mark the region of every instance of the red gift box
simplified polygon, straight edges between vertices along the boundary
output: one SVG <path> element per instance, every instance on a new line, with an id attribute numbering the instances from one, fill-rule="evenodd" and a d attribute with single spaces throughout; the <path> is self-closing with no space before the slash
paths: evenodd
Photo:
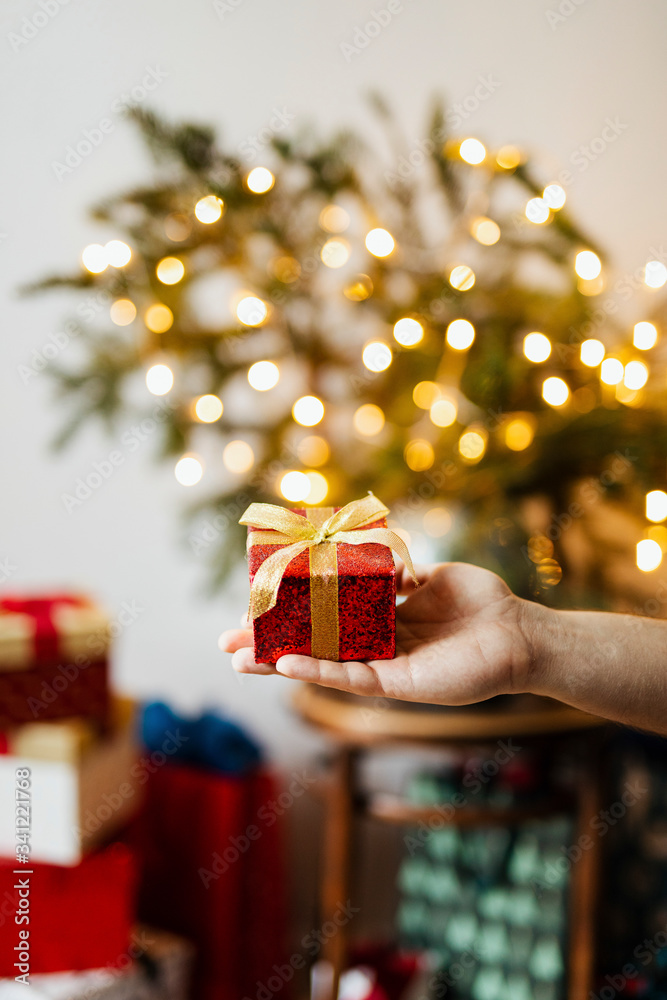
<path id="1" fill-rule="evenodd" d="M 132 852 L 124 844 L 117 843 L 87 857 L 77 866 L 68 868 L 43 864 L 20 865 L 13 861 L 0 861 L 0 898 L 3 902 L 0 920 L 0 976 L 13 978 L 25 971 L 15 965 L 18 956 L 26 957 L 29 973 L 44 973 L 107 967 L 120 969 L 126 964 L 135 907 L 135 867 Z M 28 938 L 18 936 L 20 931 L 28 932 Z"/>
<path id="2" fill-rule="evenodd" d="M 193 995 L 202 1000 L 238 1000 L 245 996 L 256 996 L 257 982 L 265 982 L 273 975 L 273 965 L 286 962 L 283 941 L 285 923 L 283 859 L 279 816 L 283 809 L 275 803 L 279 793 L 274 777 L 262 770 L 240 777 L 229 777 L 170 762 L 149 777 L 143 811 L 134 832 L 141 863 L 139 919 L 190 939 L 196 946 Z"/>
<path id="3" fill-rule="evenodd" d="M 255 662 L 274 663 L 286 653 L 297 653 L 335 660 L 367 660 L 392 658 L 395 654 L 395 607 L 396 591 L 395 570 L 390 545 L 406 557 L 407 552 L 400 538 L 388 530 L 384 516 L 378 517 L 378 511 L 388 511 L 372 496 L 342 509 L 347 512 L 361 504 L 360 517 L 352 530 L 331 531 L 331 541 L 298 543 L 294 548 L 301 547 L 282 572 L 275 605 L 253 617 Z M 298 536 L 266 528 L 262 509 L 274 512 L 272 517 L 278 525 L 282 515 L 299 515 L 311 522 L 316 531 L 326 526 L 326 522 L 341 508 L 314 508 L 283 511 L 270 505 L 253 504 L 240 522 L 248 524 L 248 556 L 253 616 L 256 610 L 254 595 L 260 569 L 278 550 L 289 547 Z M 366 543 L 358 541 L 368 531 L 378 540 Z"/>
<path id="4" fill-rule="evenodd" d="M 100 609 L 84 598 L 67 593 L 40 597 L 7 597 L 0 600 L 0 731 L 19 723 L 80 716 L 91 719 L 104 726 L 107 722 L 109 705 L 107 651 L 109 643 L 109 622 Z"/>

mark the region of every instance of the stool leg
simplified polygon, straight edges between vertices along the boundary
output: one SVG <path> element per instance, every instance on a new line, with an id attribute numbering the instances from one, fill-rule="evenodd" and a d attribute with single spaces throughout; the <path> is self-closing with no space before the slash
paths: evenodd
<path id="1" fill-rule="evenodd" d="M 334 919 L 350 898 L 350 879 L 352 840 L 353 798 L 355 779 L 356 752 L 348 747 L 342 747 L 338 752 L 332 768 L 332 782 L 327 799 L 325 818 L 321 905 L 323 925 L 330 921 L 336 928 L 335 933 L 328 937 L 323 948 L 323 956 L 331 965 L 333 974 L 331 1000 L 337 1000 L 339 980 L 347 959 L 348 933 L 345 923 L 338 925 Z"/>
<path id="2" fill-rule="evenodd" d="M 573 865 L 571 878 L 569 987 L 568 996 L 571 1000 L 588 1000 L 592 990 L 595 959 L 595 936 L 597 912 L 597 902 L 601 844 L 595 839 L 593 846 L 584 851 L 579 861 Z M 596 764 L 598 757 L 594 751 L 590 762 L 584 765 L 578 796 L 578 808 L 575 843 L 586 843 L 581 838 L 591 839 L 591 822 L 600 810 L 599 784 L 600 778 Z"/>

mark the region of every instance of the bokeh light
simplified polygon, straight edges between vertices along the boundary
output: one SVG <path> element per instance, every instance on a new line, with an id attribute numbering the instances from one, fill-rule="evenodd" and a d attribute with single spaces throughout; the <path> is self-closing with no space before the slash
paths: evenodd
<path id="1" fill-rule="evenodd" d="M 131 260 L 132 252 L 130 246 L 119 240 L 111 240 L 103 247 L 108 265 L 118 268 L 122 268 Z"/>
<path id="2" fill-rule="evenodd" d="M 229 441 L 223 451 L 223 463 L 230 472 L 237 474 L 242 474 L 248 471 L 252 468 L 255 459 L 253 450 L 249 443 L 241 439 Z"/>
<path id="3" fill-rule="evenodd" d="M 320 399 L 312 395 L 307 395 L 298 399 L 294 404 L 292 410 L 292 414 L 295 421 L 304 426 L 313 426 L 319 423 L 322 419 L 324 415 L 324 405 Z"/>
<path id="4" fill-rule="evenodd" d="M 413 400 L 418 407 L 429 411 L 432 406 L 442 395 L 440 387 L 436 383 L 429 381 L 421 381 L 413 388 Z"/>
<path id="5" fill-rule="evenodd" d="M 318 435 L 308 435 L 301 440 L 296 447 L 296 452 L 298 457 L 303 464 L 309 466 L 320 466 L 325 464 L 328 460 L 330 456 L 330 448 L 327 441 L 322 437 Z"/>
<path id="6" fill-rule="evenodd" d="M 178 283 L 183 277 L 185 272 L 185 268 L 181 260 L 175 257 L 164 257 L 158 264 L 156 268 L 156 274 L 158 278 L 163 284 L 170 285 Z"/>
<path id="7" fill-rule="evenodd" d="M 565 404 L 569 397 L 569 387 L 563 379 L 553 376 L 544 380 L 542 387 L 542 397 L 548 404 L 554 407 L 559 407 Z"/>
<path id="8" fill-rule="evenodd" d="M 411 470 L 417 472 L 424 471 L 430 468 L 433 464 L 435 459 L 434 450 L 430 442 L 424 439 L 415 439 L 408 442 L 404 450 L 404 456 L 406 463 Z"/>
<path id="9" fill-rule="evenodd" d="M 638 360 L 632 360 L 625 365 L 623 382 L 627 389 L 638 391 L 648 382 L 649 373 L 647 366 L 642 362 Z"/>
<path id="10" fill-rule="evenodd" d="M 386 230 L 382 228 L 375 228 L 368 232 L 365 239 L 365 245 L 368 251 L 374 256 L 381 258 L 389 256 L 395 248 L 395 242 L 391 234 Z"/>
<path id="11" fill-rule="evenodd" d="M 487 437 L 486 433 L 483 429 L 470 427 L 459 437 L 458 448 L 459 452 L 464 459 L 471 463 L 477 463 L 483 456 L 486 449 Z"/>
<path id="12" fill-rule="evenodd" d="M 457 290 L 462 291 L 466 291 L 472 288 L 475 283 L 475 274 L 471 267 L 467 265 L 456 265 L 450 272 L 448 280 L 451 286 Z"/>
<path id="13" fill-rule="evenodd" d="M 224 205 L 223 200 L 214 195 L 209 195 L 202 198 L 196 203 L 194 211 L 196 217 L 201 223 L 208 224 L 212 224 L 219 220 L 223 213 Z"/>
<path id="14" fill-rule="evenodd" d="M 537 332 L 531 332 L 524 337 L 523 344 L 523 352 L 526 358 L 532 362 L 537 363 L 541 363 L 545 361 L 549 358 L 552 349 L 550 340 L 543 333 Z"/>
<path id="15" fill-rule="evenodd" d="M 473 220 L 471 227 L 471 234 L 475 240 L 481 244 L 487 246 L 491 246 L 498 242 L 501 234 L 500 229 L 497 223 L 491 219 L 486 217 L 480 217 Z"/>
<path id="16" fill-rule="evenodd" d="M 157 303 L 148 308 L 144 316 L 144 321 L 147 327 L 151 332 L 160 333 L 166 332 L 172 326 L 174 319 L 172 311 L 165 304 Z"/>
<path id="17" fill-rule="evenodd" d="M 633 332 L 633 343 L 635 347 L 641 350 L 649 350 L 656 344 L 658 337 L 658 332 L 656 327 L 653 323 L 646 321 L 640 321 L 634 325 Z"/>
<path id="18" fill-rule="evenodd" d="M 347 211 L 338 205 L 332 204 L 324 208 L 321 212 L 319 218 L 319 224 L 326 232 L 335 233 L 339 233 L 344 231 L 349 227 L 350 221 L 350 217 Z"/>
<path id="19" fill-rule="evenodd" d="M 280 373 L 278 366 L 274 363 L 270 361 L 260 361 L 255 363 L 249 368 L 247 376 L 249 384 L 258 391 L 267 391 L 274 387 L 279 381 Z"/>
<path id="20" fill-rule="evenodd" d="M 196 400 L 194 409 L 197 419 L 204 423 L 211 423 L 215 422 L 222 416 L 223 410 L 223 404 L 219 397 L 213 394 L 206 394 L 201 396 Z"/>
<path id="21" fill-rule="evenodd" d="M 646 493 L 646 515 L 647 519 L 653 522 L 658 523 L 667 519 L 667 493 L 661 490 L 654 490 Z"/>
<path id="22" fill-rule="evenodd" d="M 504 438 L 506 446 L 513 451 L 522 451 L 528 448 L 532 444 L 535 434 L 535 420 L 532 414 L 527 413 L 515 416 L 504 424 Z"/>
<path id="23" fill-rule="evenodd" d="M 471 165 L 478 165 L 482 163 L 486 156 L 486 149 L 482 142 L 475 138 L 466 138 L 461 143 L 459 150 L 459 154 L 464 161 Z"/>
<path id="24" fill-rule="evenodd" d="M 603 343 L 596 339 L 588 339 L 583 341 L 580 347 L 580 358 L 582 363 L 589 367 L 596 367 L 602 363 L 605 353 L 605 347 Z"/>
<path id="25" fill-rule="evenodd" d="M 616 385 L 623 380 L 624 372 L 624 367 L 621 361 L 615 358 L 611 357 L 602 361 L 600 368 L 600 377 L 602 382 L 608 385 Z"/>
<path id="26" fill-rule="evenodd" d="M 650 572 L 658 568 L 661 564 L 663 555 L 661 546 L 658 542 L 650 538 L 638 541 L 636 548 L 636 563 L 638 568 L 644 572 Z"/>
<path id="27" fill-rule="evenodd" d="M 203 466 L 201 460 L 197 457 L 193 455 L 185 455 L 175 465 L 174 473 L 177 480 L 182 486 L 193 486 L 201 480 L 203 473 Z"/>
<path id="28" fill-rule="evenodd" d="M 587 250 L 577 253 L 574 266 L 576 274 L 581 278 L 588 281 L 595 279 L 600 275 L 602 269 L 602 265 L 598 256 L 592 251 Z"/>
<path id="29" fill-rule="evenodd" d="M 449 398 L 441 398 L 435 400 L 431 405 L 429 415 L 433 424 L 439 427 L 446 427 L 450 426 L 456 421 L 458 409 L 456 403 Z"/>
<path id="30" fill-rule="evenodd" d="M 525 208 L 525 215 L 528 220 L 535 224 L 542 224 L 547 222 L 550 217 L 550 211 L 549 207 L 543 198 L 538 197 L 528 201 Z"/>
<path id="31" fill-rule="evenodd" d="M 644 280 L 646 285 L 651 288 L 661 288 L 667 281 L 667 268 L 661 261 L 653 260 L 648 262 L 645 266 Z"/>
<path id="32" fill-rule="evenodd" d="M 108 267 L 108 261 L 105 249 L 101 244 L 90 244 L 82 251 L 82 262 L 85 268 L 91 273 L 101 273 Z"/>
<path id="33" fill-rule="evenodd" d="M 456 319 L 449 323 L 446 332 L 446 341 L 449 346 L 456 350 L 460 351 L 467 350 L 472 344 L 475 338 L 475 329 L 472 323 L 464 319 Z"/>
<path id="34" fill-rule="evenodd" d="M 266 319 L 268 315 L 268 308 L 265 302 L 257 296 L 248 295 L 241 298 L 236 307 L 236 316 L 241 323 L 247 326 L 260 326 Z"/>
<path id="35" fill-rule="evenodd" d="M 291 502 L 296 503 L 306 500 L 311 490 L 311 483 L 309 478 L 305 473 L 293 470 L 286 473 L 281 477 L 280 484 L 280 491 L 285 499 Z"/>
<path id="36" fill-rule="evenodd" d="M 164 395 L 169 392 L 172 387 L 174 382 L 174 378 L 172 370 L 166 364 L 155 364 L 149 368 L 146 374 L 146 385 L 149 391 L 155 395 Z"/>
<path id="37" fill-rule="evenodd" d="M 370 437 L 375 436 L 381 432 L 385 423 L 385 417 L 381 408 L 377 405 L 368 403 L 361 406 L 355 411 L 353 418 L 353 425 L 356 431 L 361 435 Z"/>
<path id="38" fill-rule="evenodd" d="M 132 301 L 128 299 L 118 299 L 112 303 L 110 310 L 110 318 L 117 326 L 126 326 L 133 322 L 137 313 L 136 307 Z"/>
<path id="39" fill-rule="evenodd" d="M 317 504 L 322 502 L 326 497 L 328 492 L 329 486 L 327 479 L 323 474 L 315 471 L 308 471 L 306 475 L 309 481 L 310 487 L 306 499 L 309 504 Z"/>
<path id="40" fill-rule="evenodd" d="M 405 347 L 412 347 L 420 343 L 424 335 L 424 328 L 420 322 L 410 317 L 405 317 L 400 319 L 394 324 L 393 331 L 394 337 L 398 343 Z"/>
<path id="41" fill-rule="evenodd" d="M 423 527 L 426 533 L 432 537 L 441 537 L 448 533 L 452 525 L 452 516 L 446 508 L 442 507 L 433 507 L 424 514 L 423 521 Z"/>
<path id="42" fill-rule="evenodd" d="M 248 174 L 246 178 L 246 186 L 252 193 L 261 194 L 268 192 L 274 186 L 275 178 L 271 171 L 267 168 L 263 167 L 254 167 Z"/>
<path id="43" fill-rule="evenodd" d="M 320 255 L 323 262 L 328 268 L 336 269 L 345 265 L 349 259 L 350 255 L 350 244 L 344 239 L 338 237 L 327 240 L 321 249 Z"/>
<path id="44" fill-rule="evenodd" d="M 362 354 L 362 359 L 363 363 L 368 370 L 375 372 L 380 372 L 386 370 L 392 362 L 393 355 L 390 347 L 385 343 L 381 341 L 372 341 L 364 347 Z"/>
<path id="45" fill-rule="evenodd" d="M 558 211 L 563 207 L 566 201 L 566 192 L 559 184 L 549 184 L 544 189 L 542 197 L 545 203 L 551 210 Z"/>

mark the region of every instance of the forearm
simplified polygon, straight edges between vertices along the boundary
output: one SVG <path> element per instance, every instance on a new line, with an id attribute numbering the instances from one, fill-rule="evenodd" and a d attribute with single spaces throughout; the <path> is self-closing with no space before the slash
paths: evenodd
<path id="1" fill-rule="evenodd" d="M 523 602 L 524 630 L 532 652 L 526 687 L 533 693 L 553 697 L 573 706 L 609 719 L 667 735 L 667 621 L 610 613 L 566 611 L 554 611 L 529 602 Z"/>

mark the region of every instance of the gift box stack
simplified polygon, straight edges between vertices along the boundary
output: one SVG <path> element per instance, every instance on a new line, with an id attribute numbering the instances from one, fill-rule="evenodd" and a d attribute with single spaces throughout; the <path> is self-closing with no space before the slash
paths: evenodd
<path id="1" fill-rule="evenodd" d="M 127 1000 L 139 996 L 138 961 L 151 950 L 136 944 L 135 915 L 137 864 L 133 851 L 118 838 L 140 806 L 143 775 L 135 732 L 134 707 L 129 701 L 111 698 L 108 680 L 108 657 L 111 629 L 107 615 L 90 600 L 73 594 L 0 598 L 0 891 L 1 906 L 0 985 L 4 996 L 11 987 L 37 989 L 40 995 L 84 996 L 92 976 L 107 988 L 121 976 Z M 181 974 L 184 979 L 189 952 L 179 943 Z"/>

